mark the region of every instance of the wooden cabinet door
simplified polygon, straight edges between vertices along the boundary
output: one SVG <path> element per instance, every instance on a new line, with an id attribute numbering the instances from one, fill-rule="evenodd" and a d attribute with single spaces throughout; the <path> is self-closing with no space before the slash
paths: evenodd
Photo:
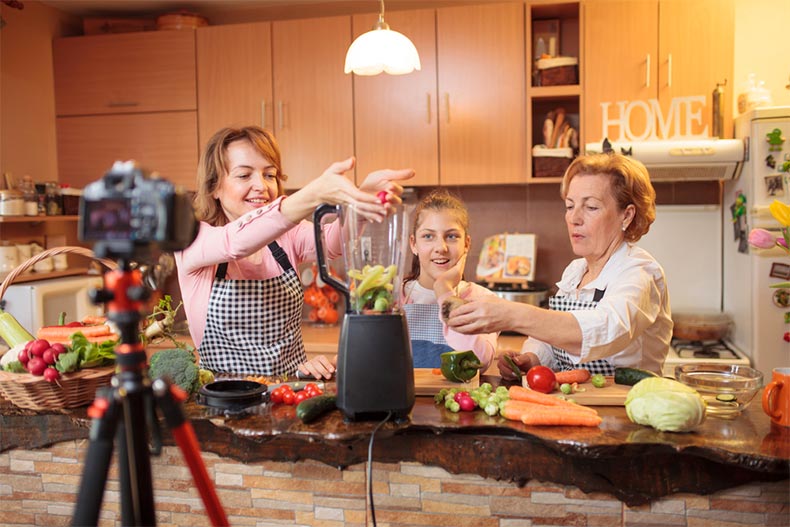
<path id="1" fill-rule="evenodd" d="M 382 168 L 414 168 L 415 177 L 403 183 L 408 186 L 439 185 L 438 135 L 437 122 L 435 10 L 410 11 L 388 12 L 385 19 L 392 29 L 406 35 L 415 45 L 420 56 L 421 70 L 404 75 L 354 76 L 354 114 L 357 166 L 357 184 L 370 172 Z M 354 38 L 371 29 L 377 20 L 378 15 L 358 15 L 353 18 Z"/>
<path id="2" fill-rule="evenodd" d="M 197 147 L 197 132 L 196 111 L 184 112 L 164 112 L 140 114 L 122 114 L 91 116 L 63 117 L 57 118 L 57 135 L 59 170 L 59 181 L 75 187 L 82 187 L 88 183 L 98 180 L 108 171 L 116 160 L 137 160 L 144 169 L 158 172 L 164 179 L 192 190 L 196 189 Z"/>
<path id="3" fill-rule="evenodd" d="M 659 81 L 657 77 L 658 65 L 657 47 L 658 39 L 658 0 L 596 0 L 587 2 L 584 6 L 584 81 L 583 96 L 585 100 L 583 124 L 585 141 L 596 144 L 607 137 L 611 140 L 623 139 L 625 130 L 618 123 L 625 110 L 617 105 L 617 101 L 646 101 L 657 97 Z M 638 134 L 647 129 L 646 112 L 634 111 L 630 113 L 629 129 Z"/>
<path id="4" fill-rule="evenodd" d="M 271 53 L 271 22 L 203 27 L 196 30 L 196 47 L 199 141 L 201 152 L 210 137 L 220 129 L 229 126 L 235 127 L 257 125 L 268 129 L 272 128 L 272 76 Z"/>
<path id="5" fill-rule="evenodd" d="M 195 53 L 195 31 L 170 30 L 133 33 L 60 38 L 54 40 L 53 54 L 56 112 L 57 116 L 185 110 L 196 110 Z"/>
<path id="6" fill-rule="evenodd" d="M 290 189 L 299 188 L 322 173 L 333 162 L 345 159 L 353 154 L 353 112 L 351 76 L 344 74 L 344 59 L 351 40 L 351 16 L 343 16 L 273 22 L 274 126 L 275 134 L 282 149 L 284 172 L 288 177 L 286 187 Z"/>
<path id="7" fill-rule="evenodd" d="M 726 137 L 733 137 L 732 109 L 734 43 L 734 5 L 732 0 L 661 0 L 660 6 L 659 37 L 660 74 L 659 95 L 664 116 L 669 115 L 671 98 L 701 95 L 705 96 L 704 106 L 698 103 L 694 107 L 702 121 L 695 118 L 690 130 L 683 127 L 683 132 L 687 134 L 700 135 L 707 129 L 707 136 L 712 135 L 712 93 L 718 83 L 727 82 L 722 103 L 724 118 L 723 130 Z"/>
<path id="8" fill-rule="evenodd" d="M 440 179 L 442 185 L 477 185 L 495 183 L 526 183 L 525 106 L 525 84 L 524 3 L 503 3 L 443 8 L 437 10 L 437 50 L 439 105 Z"/>

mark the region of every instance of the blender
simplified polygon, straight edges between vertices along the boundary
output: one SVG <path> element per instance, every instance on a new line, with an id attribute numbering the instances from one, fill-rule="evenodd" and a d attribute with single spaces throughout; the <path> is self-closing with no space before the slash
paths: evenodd
<path id="1" fill-rule="evenodd" d="M 402 285 L 404 256 L 408 253 L 408 218 L 400 206 L 381 223 L 370 222 L 351 205 L 324 205 L 317 208 L 313 216 L 318 266 L 321 278 L 342 293 L 346 300 L 346 312 L 341 323 L 337 365 L 337 406 L 348 420 L 380 419 L 390 413 L 397 419 L 408 417 L 415 401 L 414 372 L 410 339 L 405 315 L 401 308 L 400 300 Z M 342 242 L 342 257 L 345 267 L 345 282 L 330 274 L 324 250 L 322 219 L 329 214 L 336 215 L 340 225 Z"/>

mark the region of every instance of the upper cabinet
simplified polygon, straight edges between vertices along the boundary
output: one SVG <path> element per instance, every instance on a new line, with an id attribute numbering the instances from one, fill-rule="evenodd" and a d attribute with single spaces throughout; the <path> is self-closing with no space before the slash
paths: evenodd
<path id="1" fill-rule="evenodd" d="M 351 16 L 272 22 L 274 97 L 274 131 L 282 151 L 283 169 L 287 176 L 286 187 L 290 189 L 301 187 L 322 173 L 333 162 L 342 160 L 354 154 L 352 86 L 351 76 L 343 73 L 346 52 L 351 43 Z"/>
<path id="2" fill-rule="evenodd" d="M 413 168 L 416 175 L 404 183 L 409 186 L 439 185 L 439 159 L 437 113 L 435 10 L 430 10 L 387 12 L 385 19 L 392 29 L 406 35 L 414 44 L 420 56 L 421 70 L 404 75 L 353 76 L 354 92 L 354 124 L 356 143 L 357 169 L 357 184 L 361 182 L 369 172 L 382 168 Z M 353 22 L 354 38 L 372 29 L 379 15 L 354 15 Z"/>
<path id="3" fill-rule="evenodd" d="M 640 0 L 588 0 L 585 5 L 584 69 L 585 137 L 588 142 L 599 142 L 604 138 L 640 140 L 712 134 L 712 94 L 717 84 L 727 82 L 728 87 L 732 86 L 732 68 L 734 21 L 734 0 Z M 732 137 L 732 88 L 724 90 L 724 137 Z"/>
<path id="4" fill-rule="evenodd" d="M 53 49 L 56 112 L 57 116 L 188 110 L 196 110 L 195 69 L 195 32 L 177 30 L 62 38 L 55 39 Z"/>
<path id="5" fill-rule="evenodd" d="M 251 125 L 258 125 L 269 130 L 273 126 L 271 43 L 271 22 L 201 27 L 196 30 L 197 87 L 198 104 L 199 146 L 201 152 L 210 137 L 221 128 L 231 126 L 235 127 Z"/>
<path id="6" fill-rule="evenodd" d="M 437 38 L 440 180 L 441 185 L 481 185 L 495 183 L 522 183 L 526 181 L 525 160 L 525 90 L 524 3 L 507 3 L 452 7 L 437 9 Z"/>

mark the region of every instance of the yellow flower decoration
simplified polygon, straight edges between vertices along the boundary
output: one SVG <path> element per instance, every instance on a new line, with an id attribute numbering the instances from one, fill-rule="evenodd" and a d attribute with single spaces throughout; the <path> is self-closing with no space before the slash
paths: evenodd
<path id="1" fill-rule="evenodd" d="M 775 219 L 779 222 L 785 227 L 790 227 L 790 206 L 787 205 L 777 200 L 774 200 L 769 207 L 771 213 Z"/>

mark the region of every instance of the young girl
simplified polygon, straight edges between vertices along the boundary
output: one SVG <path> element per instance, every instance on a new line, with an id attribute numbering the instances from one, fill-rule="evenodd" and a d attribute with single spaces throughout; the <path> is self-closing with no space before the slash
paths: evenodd
<path id="1" fill-rule="evenodd" d="M 474 335 L 463 335 L 447 327 L 442 318 L 441 307 L 443 302 L 451 297 L 459 297 L 465 301 L 496 295 L 482 286 L 461 280 L 471 240 L 468 230 L 468 212 L 462 201 L 443 190 L 435 190 L 421 200 L 414 212 L 414 224 L 410 238 L 410 246 L 414 256 L 412 268 L 404 280 L 403 291 L 403 307 L 406 314 L 410 335 L 415 367 L 440 367 L 440 353 L 452 350 L 473 350 L 482 364 L 484 371 L 492 362 L 497 347 L 498 332 Z"/>

